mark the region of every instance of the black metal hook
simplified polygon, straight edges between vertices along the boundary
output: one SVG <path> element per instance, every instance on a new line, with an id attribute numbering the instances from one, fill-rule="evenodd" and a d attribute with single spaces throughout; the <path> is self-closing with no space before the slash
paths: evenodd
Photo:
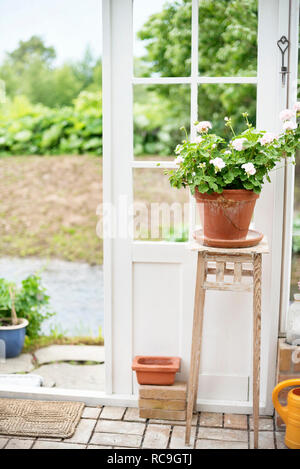
<path id="1" fill-rule="evenodd" d="M 289 48 L 290 42 L 287 38 L 287 37 L 283 35 L 277 42 L 277 45 L 281 53 L 282 61 L 281 65 L 281 69 L 280 73 L 282 76 L 282 86 L 285 86 L 285 78 L 288 73 L 289 73 L 288 68 L 285 64 L 285 54 Z"/>

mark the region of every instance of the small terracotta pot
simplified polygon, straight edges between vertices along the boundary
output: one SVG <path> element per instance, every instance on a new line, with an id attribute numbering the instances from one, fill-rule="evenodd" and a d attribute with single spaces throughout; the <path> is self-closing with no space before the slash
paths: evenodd
<path id="1" fill-rule="evenodd" d="M 147 356 L 136 356 L 133 361 L 132 366 L 132 370 L 136 371 L 137 379 L 138 383 L 142 385 L 170 385 L 174 384 L 176 372 L 178 372 L 180 365 L 180 358 L 178 357 Z"/>
<path id="2" fill-rule="evenodd" d="M 220 194 L 216 193 L 210 194 L 201 194 L 196 188 L 195 196 L 199 211 L 200 217 L 204 232 L 204 237 L 212 239 L 223 240 L 238 240 L 246 238 L 253 213 L 256 201 L 259 195 L 251 191 L 241 189 L 239 190 L 225 190 Z"/>

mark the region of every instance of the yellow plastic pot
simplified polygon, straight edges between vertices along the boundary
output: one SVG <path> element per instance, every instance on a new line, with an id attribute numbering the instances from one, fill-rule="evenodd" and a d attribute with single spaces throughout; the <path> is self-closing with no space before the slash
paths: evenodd
<path id="1" fill-rule="evenodd" d="M 300 379 L 291 379 L 279 383 L 274 389 L 272 395 L 273 403 L 276 410 L 286 425 L 285 443 L 288 448 L 293 449 L 300 449 L 300 388 L 295 388 L 289 391 L 287 399 L 287 405 L 283 406 L 279 403 L 278 396 L 280 391 L 287 387 L 296 386 L 300 385 Z"/>

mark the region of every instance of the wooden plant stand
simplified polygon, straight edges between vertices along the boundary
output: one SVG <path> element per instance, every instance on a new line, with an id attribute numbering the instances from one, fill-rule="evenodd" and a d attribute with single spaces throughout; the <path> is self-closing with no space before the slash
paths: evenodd
<path id="1" fill-rule="evenodd" d="M 204 246 L 192 241 L 190 248 L 198 253 L 196 285 L 195 291 L 193 327 L 190 366 L 188 386 L 186 430 L 186 445 L 190 442 L 192 416 L 197 397 L 203 324 L 205 296 L 205 290 L 232 291 L 240 292 L 245 291 L 253 292 L 253 413 L 254 435 L 254 448 L 258 448 L 259 404 L 260 380 L 260 358 L 261 336 L 261 287 L 262 265 L 262 254 L 269 252 L 267 241 L 264 237 L 259 245 L 249 248 L 230 249 L 226 248 L 213 248 Z M 207 275 L 215 275 L 215 281 L 207 281 Z M 243 282 L 244 277 L 253 277 L 253 282 Z M 233 276 L 230 281 L 225 281 L 224 276 Z"/>

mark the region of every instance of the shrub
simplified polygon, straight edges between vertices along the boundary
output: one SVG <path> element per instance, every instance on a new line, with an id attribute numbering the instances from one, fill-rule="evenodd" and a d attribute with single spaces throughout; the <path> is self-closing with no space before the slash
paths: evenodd
<path id="1" fill-rule="evenodd" d="M 29 325 L 27 327 L 26 334 L 30 339 L 34 339 L 38 337 L 43 321 L 44 321 L 55 314 L 49 311 L 49 297 L 41 284 L 41 278 L 37 275 L 31 275 L 22 281 L 22 285 L 19 289 L 15 284 L 4 279 L 0 279 L 0 316 L 4 318 L 10 318 L 11 314 L 12 303 L 9 289 L 13 289 L 15 293 L 15 307 L 16 313 L 19 318 L 25 318 L 29 321 Z"/>

